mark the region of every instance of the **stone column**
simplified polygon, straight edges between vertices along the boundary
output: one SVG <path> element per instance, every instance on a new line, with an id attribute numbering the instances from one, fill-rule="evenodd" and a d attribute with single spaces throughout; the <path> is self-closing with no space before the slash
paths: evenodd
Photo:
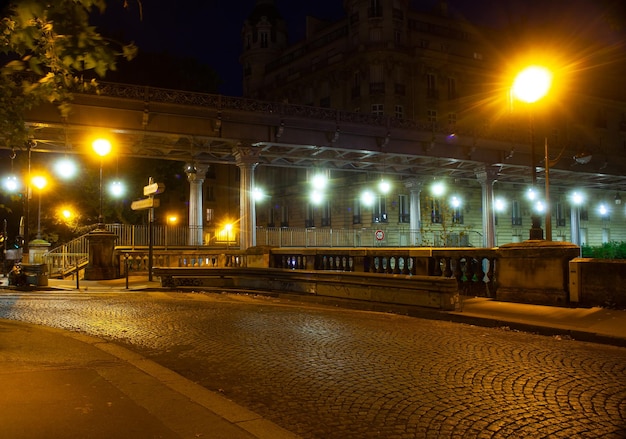
<path id="1" fill-rule="evenodd" d="M 190 186 L 188 227 L 189 227 L 188 245 L 195 246 L 203 244 L 203 184 L 208 166 L 194 163 L 185 165 L 185 170 Z"/>
<path id="2" fill-rule="evenodd" d="M 96 229 L 88 234 L 86 238 L 89 244 L 89 262 L 85 269 L 84 276 L 84 280 L 106 280 L 119 278 L 118 267 L 114 260 L 114 256 L 115 242 L 118 238 L 115 234 L 104 229 Z"/>
<path id="3" fill-rule="evenodd" d="M 477 179 L 480 183 L 482 188 L 482 207 L 483 229 L 483 246 L 487 248 L 491 248 L 495 247 L 495 224 L 494 201 L 494 195 L 493 186 L 496 180 L 497 182 L 498 169 L 490 166 L 476 168 L 475 173 Z"/>
<path id="4" fill-rule="evenodd" d="M 254 170 L 258 164 L 258 159 L 259 151 L 254 147 L 240 145 L 235 148 L 234 154 L 236 163 L 240 170 L 240 216 L 239 220 L 240 236 L 240 249 L 243 250 L 256 246 L 256 222 L 255 201 L 253 196 L 254 184 Z"/>
<path id="5" fill-rule="evenodd" d="M 404 181 L 404 185 L 410 192 L 410 223 L 411 245 L 422 245 L 421 230 L 421 205 L 420 201 L 421 191 L 423 187 L 423 181 L 418 179 L 409 179 Z"/>

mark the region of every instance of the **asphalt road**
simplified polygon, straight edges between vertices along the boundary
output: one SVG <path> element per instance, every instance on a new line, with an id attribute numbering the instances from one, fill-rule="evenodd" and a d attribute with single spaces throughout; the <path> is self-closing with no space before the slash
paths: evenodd
<path id="1" fill-rule="evenodd" d="M 0 293 L 0 317 L 87 333 L 121 344 L 234 401 L 305 438 L 626 438 L 626 349 L 617 347 L 512 331 L 505 328 L 494 329 L 380 313 L 350 310 L 267 297 L 225 294 L 145 292 L 100 293 L 78 292 Z"/>

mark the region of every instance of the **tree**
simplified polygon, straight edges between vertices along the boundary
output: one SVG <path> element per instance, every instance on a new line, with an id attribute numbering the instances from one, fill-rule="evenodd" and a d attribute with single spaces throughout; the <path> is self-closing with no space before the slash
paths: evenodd
<path id="1" fill-rule="evenodd" d="M 28 138 L 24 115 L 32 107 L 43 102 L 56 104 L 63 117 L 68 114 L 72 91 L 93 87 L 97 87 L 96 77 L 104 77 L 107 71 L 115 70 L 119 58 L 133 59 L 137 48 L 132 44 L 121 44 L 105 38 L 89 23 L 91 13 L 105 13 L 106 0 L 26 0 L 13 3 L 4 10 L 0 28 L 0 53 L 2 57 L 0 64 L 0 131 L 5 137 L 6 146 L 21 146 Z"/>

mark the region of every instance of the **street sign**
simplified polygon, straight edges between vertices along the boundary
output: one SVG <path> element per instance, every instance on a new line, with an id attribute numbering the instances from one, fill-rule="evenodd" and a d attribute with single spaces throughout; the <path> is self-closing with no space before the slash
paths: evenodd
<path id="1" fill-rule="evenodd" d="M 165 191 L 165 185 L 162 183 L 153 183 L 146 186 L 144 186 L 143 191 L 144 196 L 159 194 Z"/>
<path id="2" fill-rule="evenodd" d="M 131 209 L 134 210 L 142 210 L 146 209 L 159 207 L 160 203 L 160 201 L 158 198 L 154 198 L 150 197 L 151 198 L 147 198 L 134 201 L 131 204 Z"/>

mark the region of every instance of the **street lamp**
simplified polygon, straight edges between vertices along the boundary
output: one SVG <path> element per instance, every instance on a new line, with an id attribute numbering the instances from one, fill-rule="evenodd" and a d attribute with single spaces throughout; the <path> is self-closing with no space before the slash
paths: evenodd
<path id="1" fill-rule="evenodd" d="M 529 104 L 533 104 L 544 97 L 548 92 L 552 84 L 552 73 L 545 67 L 536 65 L 532 65 L 524 69 L 516 76 L 511 89 L 512 96 L 519 100 Z M 530 121 L 531 173 L 532 188 L 536 187 L 536 167 L 535 160 L 534 123 L 531 111 Z M 532 225 L 530 239 L 543 239 L 540 224 L 540 219 L 535 215 L 531 215 Z M 546 193 L 547 212 L 546 217 L 546 239 L 551 241 L 551 224 L 549 200 L 549 195 Z M 547 158 L 547 138 L 546 140 L 546 160 Z M 545 167 L 549 167 L 548 162 Z"/>
<path id="2" fill-rule="evenodd" d="M 98 229 L 104 229 L 103 208 L 103 158 L 111 152 L 112 147 L 110 141 L 103 139 L 97 139 L 92 142 L 92 147 L 95 153 L 100 156 L 100 162 L 99 185 L 99 204 Z"/>
<path id="3" fill-rule="evenodd" d="M 47 185 L 47 181 L 45 177 L 37 175 L 32 178 L 31 183 L 39 190 L 38 199 L 38 218 L 37 235 L 37 239 L 42 239 L 41 230 L 41 195 L 43 188 Z"/>

